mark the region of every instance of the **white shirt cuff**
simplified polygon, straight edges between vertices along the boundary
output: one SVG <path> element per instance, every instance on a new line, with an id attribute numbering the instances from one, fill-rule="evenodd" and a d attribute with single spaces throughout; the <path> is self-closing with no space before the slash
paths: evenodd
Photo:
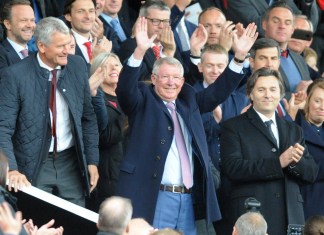
<path id="1" fill-rule="evenodd" d="M 139 67 L 141 65 L 142 61 L 143 60 L 138 60 L 134 58 L 133 53 L 128 60 L 127 63 L 128 66 L 133 67 Z"/>

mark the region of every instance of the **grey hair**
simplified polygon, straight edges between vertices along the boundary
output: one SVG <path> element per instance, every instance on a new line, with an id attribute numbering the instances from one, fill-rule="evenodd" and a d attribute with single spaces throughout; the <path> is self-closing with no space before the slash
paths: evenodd
<path id="1" fill-rule="evenodd" d="M 90 71 L 90 75 L 92 75 L 101 65 L 105 63 L 108 58 L 112 57 L 116 59 L 120 64 L 121 65 L 122 65 L 119 58 L 116 54 L 112 53 L 100 53 L 99 55 L 95 57 L 95 58 L 92 62 Z"/>
<path id="2" fill-rule="evenodd" d="M 98 228 L 100 231 L 114 233 L 119 234 L 123 234 L 126 227 L 131 219 L 133 210 L 132 205 L 130 200 L 126 198 L 115 196 L 106 199 L 100 206 L 99 213 Z"/>
<path id="3" fill-rule="evenodd" d="M 36 43 L 38 42 L 42 42 L 46 46 L 50 44 L 54 33 L 57 32 L 64 34 L 69 35 L 70 33 L 69 29 L 63 21 L 57 18 L 53 17 L 46 17 L 39 21 L 36 27 L 34 35 Z"/>
<path id="4" fill-rule="evenodd" d="M 168 7 L 166 3 L 161 0 L 148 0 L 142 5 L 139 12 L 139 16 L 147 17 L 146 16 L 148 15 L 148 11 L 151 9 L 157 9 L 163 11 L 168 11 L 170 13 L 171 11 L 169 7 Z"/>
<path id="5" fill-rule="evenodd" d="M 239 217 L 236 222 L 235 225 L 236 230 L 238 235 L 266 235 L 267 233 L 267 224 L 264 218 L 260 213 L 256 212 L 247 212 Z"/>
<path id="6" fill-rule="evenodd" d="M 157 75 L 162 64 L 165 64 L 177 66 L 179 68 L 180 74 L 182 77 L 184 74 L 184 70 L 182 64 L 176 59 L 172 57 L 165 57 L 156 61 L 153 66 L 153 71 L 151 72 L 155 75 Z"/>
<path id="7" fill-rule="evenodd" d="M 312 23 L 308 18 L 306 15 L 295 15 L 295 21 L 297 18 L 306 20 L 309 26 L 309 31 L 314 32 L 314 28 Z"/>

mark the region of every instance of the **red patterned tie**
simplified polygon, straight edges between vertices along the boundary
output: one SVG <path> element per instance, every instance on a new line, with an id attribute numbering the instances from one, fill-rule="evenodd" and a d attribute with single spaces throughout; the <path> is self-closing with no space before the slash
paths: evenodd
<path id="1" fill-rule="evenodd" d="M 154 46 L 152 47 L 153 51 L 153 52 L 157 60 L 159 60 L 161 58 L 160 55 L 160 46 Z"/>
<path id="2" fill-rule="evenodd" d="M 55 69 L 54 68 L 51 72 L 53 76 L 52 77 L 51 87 L 50 104 L 50 108 L 52 112 L 52 135 L 54 139 L 54 147 L 53 149 L 54 155 L 57 151 L 57 145 L 56 126 L 56 119 L 57 115 L 56 110 L 56 95 L 57 79 L 56 74 L 57 76 L 57 70 Z"/>
<path id="3" fill-rule="evenodd" d="M 89 42 L 85 42 L 84 45 L 86 46 L 89 59 L 90 62 L 92 58 L 92 43 L 88 41 Z"/>

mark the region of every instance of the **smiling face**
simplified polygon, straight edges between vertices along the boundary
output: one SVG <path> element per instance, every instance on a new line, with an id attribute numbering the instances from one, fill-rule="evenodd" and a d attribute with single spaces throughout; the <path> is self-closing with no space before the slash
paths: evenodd
<path id="1" fill-rule="evenodd" d="M 35 19 L 33 10 L 30 6 L 26 5 L 16 5 L 12 7 L 11 12 L 11 18 L 8 20 L 4 20 L 4 24 L 7 30 L 7 34 L 8 38 L 17 43 L 23 46 L 25 46 L 27 43 L 32 37 L 34 33 L 36 25 L 35 23 Z"/>
<path id="2" fill-rule="evenodd" d="M 151 77 L 153 83 L 155 87 L 154 86 L 155 91 L 159 97 L 163 100 L 167 102 L 175 101 L 184 83 L 184 79 L 180 71 L 180 68 L 176 65 L 170 65 L 166 63 L 163 63 L 160 67 L 156 75 L 154 73 Z"/>
<path id="3" fill-rule="evenodd" d="M 321 126 L 324 120 L 324 89 L 320 88 L 321 87 L 316 87 L 310 97 L 308 103 L 308 112 L 307 119 L 312 123 L 318 126 Z"/>
<path id="4" fill-rule="evenodd" d="M 105 72 L 105 78 L 103 82 L 104 85 L 109 85 L 107 86 L 115 85 L 118 83 L 119 75 L 122 68 L 122 66 L 119 60 L 114 57 L 110 56 L 111 57 L 108 57 L 102 66 L 104 68 Z"/>
<path id="5" fill-rule="evenodd" d="M 290 10 L 287 9 L 282 7 L 277 7 L 272 9 L 269 13 L 269 18 L 264 20 L 262 23 L 263 30 L 264 28 L 266 38 L 270 38 L 275 40 L 276 41 L 277 41 L 282 49 L 286 49 L 288 42 L 292 35 L 294 30 L 294 20 L 293 15 Z"/>
<path id="6" fill-rule="evenodd" d="M 216 80 L 219 76 L 225 69 L 228 63 L 228 56 L 224 54 L 222 54 L 211 52 L 205 52 L 202 57 L 202 61 L 198 64 L 198 68 L 201 73 L 203 73 L 204 81 L 209 85 L 215 82 Z"/>
<path id="7" fill-rule="evenodd" d="M 253 106 L 255 110 L 270 118 L 272 117 L 279 103 L 281 97 L 279 84 L 278 79 L 274 76 L 259 76 L 249 96 L 250 100 L 253 102 Z"/>
<path id="8" fill-rule="evenodd" d="M 96 10 L 94 4 L 91 0 L 75 0 L 72 5 L 71 12 L 65 15 L 66 20 L 70 22 L 73 30 L 80 34 L 88 39 L 90 35 L 90 32 L 94 24 L 96 15 Z"/>
<path id="9" fill-rule="evenodd" d="M 65 34 L 58 32 L 54 32 L 51 38 L 51 42 L 47 45 L 41 42 L 38 42 L 37 44 L 40 58 L 45 64 L 52 68 L 54 68 L 58 66 L 63 66 L 67 64 L 67 60 L 68 52 L 70 48 L 71 38 L 70 34 Z"/>

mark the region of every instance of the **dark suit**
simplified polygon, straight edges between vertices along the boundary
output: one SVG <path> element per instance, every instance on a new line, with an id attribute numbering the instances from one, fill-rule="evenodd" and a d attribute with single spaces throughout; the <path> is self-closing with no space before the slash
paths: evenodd
<path id="1" fill-rule="evenodd" d="M 117 188 L 117 194 L 131 199 L 133 204 L 133 217 L 142 217 L 152 224 L 156 204 L 165 164 L 166 159 L 174 136 L 172 119 L 169 112 L 161 99 L 155 92 L 153 87 L 137 81 L 140 75 L 140 67 L 133 68 L 125 65 L 120 76 L 116 92 L 120 104 L 124 112 L 129 117 L 129 137 L 127 149 L 125 153 L 124 159 L 120 167 L 120 176 Z M 198 211 L 206 217 L 208 222 L 219 220 L 221 217 L 209 165 L 208 149 L 201 117 L 201 113 L 210 112 L 219 104 L 225 100 L 231 92 L 235 89 L 243 75 L 235 73 L 227 68 L 214 84 L 210 86 L 202 92 L 196 93 L 191 86 L 184 84 L 176 100 L 177 110 L 181 116 L 192 138 L 194 168 L 194 178 L 193 195 L 194 205 L 201 210 Z"/>
<path id="2" fill-rule="evenodd" d="M 287 224 L 304 224 L 303 201 L 299 187 L 299 182 L 313 182 L 316 178 L 318 167 L 306 148 L 302 130 L 295 123 L 286 121 L 278 117 L 276 119 L 278 128 L 280 145 L 279 149 L 271 137 L 266 127 L 259 116 L 252 106 L 247 112 L 237 117 L 231 119 L 223 123 L 221 141 L 221 153 L 222 169 L 232 182 L 231 203 L 228 209 L 233 224 L 240 215 L 246 212 L 243 201 L 252 196 L 262 203 L 260 211 L 263 215 L 268 224 L 268 234 L 287 235 Z M 299 162 L 294 168 L 287 167 L 282 170 L 279 160 L 279 155 L 295 143 L 299 143 L 305 147 L 304 155 Z"/>
<path id="3" fill-rule="evenodd" d="M 304 132 L 305 141 L 310 153 L 311 153 L 319 167 L 319 172 L 315 182 L 313 184 L 305 185 L 301 186 L 301 190 L 304 200 L 304 204 L 305 220 L 311 216 L 316 215 L 324 215 L 324 203 L 323 205 L 322 200 L 324 193 L 324 156 L 324 141 L 312 127 L 305 119 L 303 115 L 299 112 L 296 118 L 296 123 L 300 125 Z"/>
<path id="4" fill-rule="evenodd" d="M 292 59 L 296 66 L 301 77 L 303 81 L 311 80 L 309 71 L 307 65 L 305 61 L 301 55 L 296 53 L 291 50 L 289 50 L 289 57 Z M 279 71 L 283 79 L 286 93 L 285 92 L 285 97 L 289 100 L 291 96 L 291 92 L 295 92 L 290 90 L 289 79 L 285 73 L 282 67 L 282 63 L 279 68 Z"/>
<path id="5" fill-rule="evenodd" d="M 191 66 L 190 65 L 190 50 L 184 51 L 182 50 L 182 46 L 180 38 L 178 33 L 177 30 L 173 30 L 174 36 L 175 41 L 177 46 L 177 50 L 180 51 L 182 58 L 187 67 Z M 187 20 L 185 20 L 185 25 L 188 33 L 189 41 L 190 39 L 190 38 L 197 26 L 196 25 L 192 23 Z M 188 44 L 190 48 L 190 43 L 188 40 Z"/>
<path id="6" fill-rule="evenodd" d="M 1 44 L 0 47 L 0 70 L 18 62 L 22 60 L 21 59 L 15 50 L 6 38 Z"/>

